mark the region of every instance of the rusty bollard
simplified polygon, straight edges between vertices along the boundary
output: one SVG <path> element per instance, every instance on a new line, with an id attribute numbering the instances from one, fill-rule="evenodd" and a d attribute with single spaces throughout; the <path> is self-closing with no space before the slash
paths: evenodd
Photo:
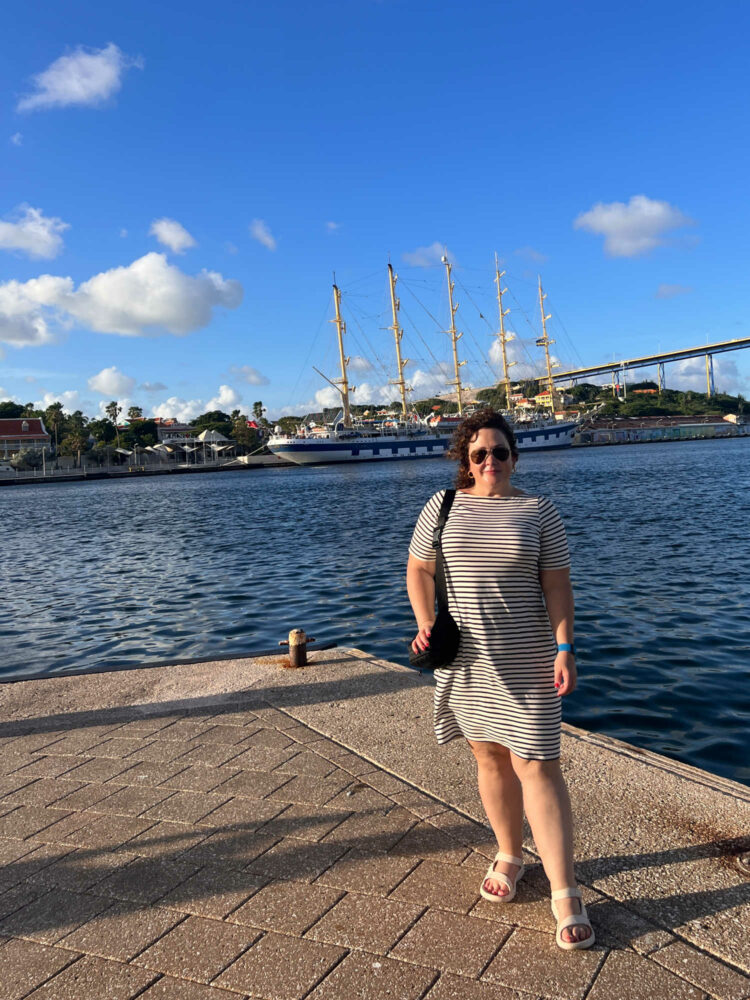
<path id="1" fill-rule="evenodd" d="M 294 668 L 302 667 L 307 665 L 307 643 L 314 642 L 315 639 L 306 635 L 303 629 L 294 629 L 289 632 L 288 640 L 283 640 L 279 642 L 280 646 L 289 645 L 289 650 L 290 666 Z"/>

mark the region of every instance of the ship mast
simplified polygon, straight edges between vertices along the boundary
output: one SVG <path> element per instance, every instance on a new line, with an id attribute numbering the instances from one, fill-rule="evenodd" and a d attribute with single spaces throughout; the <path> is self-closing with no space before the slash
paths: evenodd
<path id="1" fill-rule="evenodd" d="M 453 290 L 455 286 L 451 279 L 451 266 L 447 256 L 443 255 L 441 259 L 446 268 L 450 313 L 450 327 L 448 331 L 451 336 L 455 378 L 446 384 L 456 386 L 458 409 L 459 416 L 463 414 L 462 386 L 460 375 L 460 367 L 464 365 L 465 361 L 458 361 L 457 345 L 458 340 L 464 335 L 456 330 L 455 321 L 455 314 L 459 304 L 453 305 Z"/>
<path id="2" fill-rule="evenodd" d="M 555 405 L 554 393 L 555 393 L 554 381 L 552 373 L 552 364 L 549 351 L 549 345 L 556 343 L 548 337 L 546 322 L 552 315 L 545 315 L 544 301 L 547 297 L 542 288 L 541 276 L 539 276 L 539 299 L 542 322 L 543 334 L 542 338 L 536 339 L 536 346 L 543 346 L 545 353 L 548 391 L 550 396 L 550 408 L 554 413 Z"/>
<path id="3" fill-rule="evenodd" d="M 505 405 L 507 409 L 511 409 L 510 395 L 511 397 L 511 383 L 508 372 L 509 368 L 516 362 L 508 362 L 507 358 L 506 339 L 504 320 L 505 316 L 511 311 L 509 309 L 503 310 L 502 297 L 507 290 L 502 288 L 501 280 L 506 272 L 500 272 L 497 254 L 495 254 L 495 262 L 497 293 L 500 326 L 499 337 L 501 348 L 503 371 L 503 384 L 505 388 Z"/>
<path id="4" fill-rule="evenodd" d="M 335 319 L 330 321 L 336 324 L 340 357 L 341 377 L 331 381 L 339 390 L 342 397 L 344 420 L 344 426 L 348 428 L 352 427 L 349 396 L 349 385 L 347 377 L 347 366 L 350 359 L 344 355 L 343 335 L 346 331 L 346 325 L 341 316 L 340 307 L 341 292 L 334 282 L 333 287 L 335 310 Z"/>
<path id="5" fill-rule="evenodd" d="M 395 289 L 397 278 L 393 271 L 392 266 L 389 262 L 388 267 L 390 294 L 392 309 L 393 324 L 388 328 L 393 331 L 395 340 L 398 377 L 388 381 L 399 387 L 402 405 L 402 413 L 405 420 L 408 414 L 407 399 L 407 387 L 403 375 L 404 368 L 408 363 L 408 359 L 401 359 L 400 342 L 403 336 L 403 331 L 398 322 L 398 313 L 400 306 L 400 301 L 396 298 Z"/>

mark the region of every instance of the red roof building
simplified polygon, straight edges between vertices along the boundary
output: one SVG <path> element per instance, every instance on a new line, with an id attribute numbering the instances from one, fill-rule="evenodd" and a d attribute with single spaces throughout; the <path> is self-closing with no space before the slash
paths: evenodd
<path id="1" fill-rule="evenodd" d="M 0 451 L 6 459 L 23 449 L 33 449 L 40 450 L 51 444 L 51 436 L 45 429 L 42 418 L 34 417 L 27 418 L 0 418 Z"/>

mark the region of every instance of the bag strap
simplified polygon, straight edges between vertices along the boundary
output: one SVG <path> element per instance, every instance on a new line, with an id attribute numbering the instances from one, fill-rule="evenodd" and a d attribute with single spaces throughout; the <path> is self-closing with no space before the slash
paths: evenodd
<path id="1" fill-rule="evenodd" d="M 436 594 L 438 611 L 448 611 L 448 599 L 446 579 L 446 567 L 442 549 L 442 533 L 456 495 L 456 489 L 446 489 L 433 533 L 433 546 L 436 551 Z"/>

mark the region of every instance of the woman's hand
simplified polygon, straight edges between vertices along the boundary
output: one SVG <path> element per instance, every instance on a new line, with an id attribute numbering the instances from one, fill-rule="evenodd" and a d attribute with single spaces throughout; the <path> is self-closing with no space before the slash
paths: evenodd
<path id="1" fill-rule="evenodd" d="M 557 653 L 554 666 L 554 679 L 555 687 L 559 696 L 563 696 L 571 693 L 575 690 L 577 682 L 577 674 L 575 657 L 571 652 L 565 651 L 561 651 Z"/>
<path id="2" fill-rule="evenodd" d="M 431 628 L 435 621 L 428 621 L 420 624 L 418 633 L 411 645 L 414 653 L 417 654 L 425 650 L 429 645 L 429 639 L 431 632 Z"/>

